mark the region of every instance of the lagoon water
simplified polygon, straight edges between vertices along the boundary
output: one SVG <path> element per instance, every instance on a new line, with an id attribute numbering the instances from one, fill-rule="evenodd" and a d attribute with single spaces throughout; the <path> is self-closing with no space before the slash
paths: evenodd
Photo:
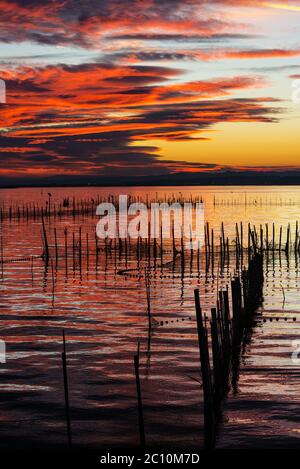
<path id="1" fill-rule="evenodd" d="M 166 253 L 163 271 L 159 269 L 151 279 L 150 291 L 153 328 L 149 343 L 145 279 L 138 275 L 136 256 L 101 252 L 96 257 L 94 240 L 97 216 L 65 216 L 45 220 L 51 250 L 53 254 L 55 226 L 58 240 L 58 261 L 47 265 L 40 257 L 18 263 L 5 261 L 41 255 L 42 250 L 41 219 L 4 219 L 1 224 L 2 247 L 0 317 L 0 338 L 6 342 L 6 363 L 0 363 L 0 447 L 30 447 L 63 446 L 67 445 L 61 356 L 63 328 L 66 333 L 73 444 L 77 447 L 110 447 L 124 445 L 133 446 L 139 444 L 136 396 L 133 359 L 139 341 L 141 349 L 141 379 L 147 444 L 173 447 L 201 447 L 203 443 L 203 407 L 193 295 L 194 288 L 200 287 L 203 309 L 209 315 L 210 308 L 215 306 L 217 289 L 228 284 L 237 266 L 233 261 L 221 272 L 216 258 L 215 271 L 205 275 L 204 256 L 201 252 L 200 265 L 189 259 L 183 276 L 178 264 L 168 263 L 172 257 Z M 295 341 L 300 340 L 299 273 L 299 257 L 292 252 L 290 257 L 278 253 L 265 257 L 264 303 L 259 313 L 261 318 L 242 356 L 238 389 L 232 390 L 225 405 L 218 443 L 219 447 L 293 446 L 299 444 L 300 374 Z M 0 193 L 0 207 L 6 210 L 11 206 L 36 203 L 43 204 L 51 197 L 51 204 L 62 202 L 64 198 L 89 199 L 114 194 L 130 194 L 144 199 L 182 194 L 184 198 L 202 196 L 205 207 L 205 219 L 215 231 L 217 240 L 222 221 L 234 251 L 235 223 L 262 225 L 275 223 L 277 241 L 281 225 L 285 234 L 289 222 L 293 237 L 300 210 L 300 187 L 232 187 L 54 188 L 2 189 Z M 70 244 L 73 231 L 77 243 L 80 226 L 84 247 L 87 233 L 89 241 L 89 257 L 84 252 L 80 265 L 70 252 L 66 269 L 64 255 L 64 229 L 68 229 Z M 119 270 L 132 269 L 131 275 L 120 275 Z"/>

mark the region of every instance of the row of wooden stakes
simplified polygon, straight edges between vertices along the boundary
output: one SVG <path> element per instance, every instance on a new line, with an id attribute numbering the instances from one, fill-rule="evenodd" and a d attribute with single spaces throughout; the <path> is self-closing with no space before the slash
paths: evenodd
<path id="1" fill-rule="evenodd" d="M 262 300 L 263 288 L 263 256 L 259 253 L 255 253 L 250 260 L 248 269 L 242 271 L 241 276 L 235 277 L 231 283 L 232 312 L 230 311 L 229 290 L 220 291 L 218 295 L 217 307 L 211 310 L 210 328 L 207 319 L 203 315 L 201 307 L 199 289 L 195 290 L 195 301 L 200 359 L 204 401 L 204 439 L 206 448 L 211 448 L 215 446 L 218 430 L 218 424 L 221 418 L 221 412 L 222 402 L 231 387 L 235 389 L 238 379 L 240 358 L 242 347 L 249 339 L 254 322 L 255 313 Z"/>
<path id="2" fill-rule="evenodd" d="M 74 197 L 66 197 L 59 201 L 52 200 L 52 194 L 48 192 L 48 197 L 44 202 L 38 203 L 33 202 L 20 204 L 11 204 L 0 206 L 0 221 L 9 220 L 7 221 L 20 220 L 37 220 L 43 217 L 53 220 L 63 217 L 91 216 L 95 216 L 97 206 L 102 203 L 112 203 L 118 212 L 119 194 L 110 194 L 103 196 L 98 195 L 94 197 L 82 199 L 78 199 Z M 127 195 L 127 200 L 128 206 L 135 203 L 143 203 L 149 210 L 152 203 L 165 203 L 169 205 L 176 204 L 184 205 L 184 203 L 190 203 L 195 206 L 198 203 L 203 203 L 201 196 L 194 196 L 184 197 L 181 193 L 167 195 L 151 197 L 147 196 L 143 197 L 136 195 Z"/>

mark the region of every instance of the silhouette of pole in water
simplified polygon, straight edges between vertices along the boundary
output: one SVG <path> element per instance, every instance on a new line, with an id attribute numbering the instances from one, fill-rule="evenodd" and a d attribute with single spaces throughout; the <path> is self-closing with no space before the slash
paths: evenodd
<path id="1" fill-rule="evenodd" d="M 54 228 L 54 232 L 55 246 L 55 257 L 56 267 L 57 269 L 58 259 L 58 249 L 57 236 L 57 232 L 56 228 Z"/>
<path id="2" fill-rule="evenodd" d="M 145 278 L 146 293 L 147 303 L 147 307 L 148 325 L 150 331 L 152 327 L 151 314 L 151 305 L 150 286 L 150 274 L 149 269 L 145 268 L 144 272 Z"/>
<path id="3" fill-rule="evenodd" d="M 44 251 L 43 256 L 45 261 L 48 262 L 49 258 L 49 247 L 48 243 L 46 230 L 45 227 L 44 218 L 42 215 L 42 228 L 43 232 L 44 246 Z"/>
<path id="4" fill-rule="evenodd" d="M 66 226 L 64 229 L 65 248 L 65 270 L 67 276 L 68 268 L 68 230 Z"/>
<path id="5" fill-rule="evenodd" d="M 239 275 L 233 279 L 231 284 L 232 298 L 232 320 L 230 313 L 228 290 L 220 290 L 218 295 L 217 308 L 211 309 L 211 340 L 208 342 L 208 332 L 205 320 L 203 316 L 200 304 L 199 290 L 194 290 L 197 323 L 204 402 L 204 426 L 205 448 L 214 448 L 218 430 L 218 426 L 221 416 L 221 407 L 222 401 L 227 395 L 229 388 L 229 378 L 231 377 L 233 391 L 235 390 L 238 378 L 242 347 L 249 342 L 254 321 L 255 312 L 261 303 L 263 291 L 263 255 L 257 253 L 252 255 L 249 263 L 248 270 L 244 269 Z M 256 237 L 252 232 L 254 245 L 256 247 Z M 212 353 L 212 370 L 210 362 L 210 353 Z"/>
<path id="6" fill-rule="evenodd" d="M 65 333 L 63 329 L 63 342 L 62 363 L 63 367 L 64 389 L 65 401 L 66 421 L 67 427 L 68 443 L 68 447 L 71 448 L 72 446 L 71 423 L 70 417 L 69 400 L 68 377 L 67 370 L 67 363 L 66 350 Z"/>
<path id="7" fill-rule="evenodd" d="M 139 364 L 139 345 L 138 347 L 138 351 L 134 356 L 134 366 L 135 372 L 136 384 L 138 403 L 138 411 L 139 423 L 140 443 L 143 448 L 146 444 L 145 435 L 144 424 L 143 409 L 141 391 L 140 383 Z"/>
<path id="8" fill-rule="evenodd" d="M 214 447 L 215 441 L 215 418 L 213 408 L 213 389 L 212 385 L 210 364 L 209 357 L 209 351 L 207 333 L 206 329 L 203 323 L 203 317 L 200 302 L 199 289 L 194 290 L 194 295 L 196 312 L 198 339 L 200 358 L 201 372 L 203 385 L 204 399 L 204 437 L 205 439 L 204 444 L 206 449 L 210 449 Z"/>

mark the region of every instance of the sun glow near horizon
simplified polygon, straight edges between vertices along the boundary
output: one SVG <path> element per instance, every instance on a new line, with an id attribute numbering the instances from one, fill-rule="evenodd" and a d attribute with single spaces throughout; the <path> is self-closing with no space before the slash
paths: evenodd
<path id="1" fill-rule="evenodd" d="M 291 11 L 295 11 L 300 12 L 300 4 L 298 5 L 291 5 L 282 3 L 264 2 L 263 1 L 262 5 L 268 7 L 276 9 L 286 10 Z"/>

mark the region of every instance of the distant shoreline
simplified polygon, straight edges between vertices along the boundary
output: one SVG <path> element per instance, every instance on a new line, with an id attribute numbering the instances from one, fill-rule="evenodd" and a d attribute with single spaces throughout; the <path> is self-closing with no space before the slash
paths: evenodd
<path id="1" fill-rule="evenodd" d="M 185 172 L 170 174 L 151 175 L 107 176 L 78 175 L 70 176 L 61 175 L 39 178 L 26 178 L 22 177 L 16 178 L 10 178 L 0 177 L 0 188 L 49 187 L 145 187 L 164 186 L 168 187 L 172 186 L 176 187 L 191 186 L 289 186 L 296 186 L 300 185 L 300 167 L 299 169 L 278 171 L 272 169 L 258 172 L 254 171 L 228 171 L 205 173 L 189 173 Z"/>
<path id="2" fill-rule="evenodd" d="M 185 187 L 228 187 L 233 186 L 237 187 L 242 186 L 247 187 L 251 186 L 252 187 L 272 187 L 276 186 L 280 187 L 285 186 L 300 186 L 300 182 L 296 183 L 287 181 L 277 183 L 273 182 L 263 183 L 259 182 L 255 183 L 247 182 L 249 183 L 234 182 L 230 182 L 226 183 L 222 182 L 210 183 L 172 183 L 168 184 L 164 183 L 143 183 L 145 184 L 137 183 L 128 183 L 94 184 L 55 184 L 51 183 L 47 184 L 34 184 L 14 185 L 0 186 L 0 190 L 15 189 L 45 188 L 101 188 L 134 187 L 176 187 L 180 188 Z"/>

